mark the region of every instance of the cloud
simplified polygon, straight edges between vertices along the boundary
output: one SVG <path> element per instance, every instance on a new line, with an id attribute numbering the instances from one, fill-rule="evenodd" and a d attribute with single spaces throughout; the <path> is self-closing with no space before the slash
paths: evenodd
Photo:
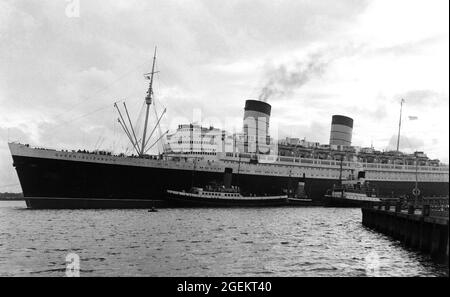
<path id="1" fill-rule="evenodd" d="M 401 135 L 400 138 L 400 150 L 403 151 L 411 152 L 418 151 L 422 150 L 425 143 L 422 139 L 414 137 L 409 137 Z M 392 135 L 386 148 L 386 149 L 391 150 L 396 150 L 397 145 L 397 141 L 398 135 Z"/>
<path id="2" fill-rule="evenodd" d="M 307 124 L 302 124 L 296 125 L 281 123 L 277 127 L 279 131 L 278 134 L 279 138 L 282 139 L 286 137 L 291 137 L 295 138 L 306 139 L 306 141 L 315 142 L 319 142 L 325 144 L 329 142 L 330 131 L 330 127 L 326 123 L 314 121 Z"/>
<path id="3" fill-rule="evenodd" d="M 366 45 L 366 49 L 365 54 L 368 55 L 389 55 L 400 56 L 408 54 L 418 55 L 421 54 L 431 46 L 433 46 L 438 43 L 445 39 L 445 37 L 441 35 L 435 35 L 431 36 L 417 40 L 402 42 L 393 45 L 381 47 L 370 47 Z"/>
<path id="4" fill-rule="evenodd" d="M 26 132 L 26 127 L 15 127 L 9 128 L 1 127 L 0 125 L 0 138 L 2 142 L 12 141 L 10 142 L 16 141 L 19 139 L 29 143 L 30 139 L 30 135 Z"/>
<path id="5" fill-rule="evenodd" d="M 350 114 L 357 115 L 358 117 L 367 119 L 368 118 L 374 121 L 385 119 L 388 115 L 386 105 L 382 104 L 378 104 L 369 109 L 364 107 L 358 106 L 353 106 L 348 108 Z"/>
<path id="6" fill-rule="evenodd" d="M 29 141 L 29 136 L 25 131 L 20 128 L 16 127 L 12 128 L 5 128 L 0 126 L 0 140 L 3 145 L 0 145 L 0 163 L 1 167 L 0 174 L 0 192 L 4 192 L 11 191 L 15 192 L 20 191 L 19 181 L 16 173 L 12 164 L 12 158 L 9 152 L 9 149 L 6 144 L 9 141 L 15 141 L 19 139 L 25 141 Z"/>
<path id="7" fill-rule="evenodd" d="M 445 95 L 433 90 L 426 89 L 422 90 L 412 90 L 395 96 L 396 100 L 405 99 L 405 103 L 409 105 L 418 106 L 432 106 L 438 103 L 448 102 L 448 95 Z"/>

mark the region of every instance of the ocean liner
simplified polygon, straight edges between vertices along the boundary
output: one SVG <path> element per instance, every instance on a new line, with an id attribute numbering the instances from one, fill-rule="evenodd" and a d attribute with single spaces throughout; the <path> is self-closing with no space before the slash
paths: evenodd
<path id="1" fill-rule="evenodd" d="M 338 180 L 340 173 L 350 175 L 362 169 L 366 172 L 366 180 L 376 187 L 378 197 L 411 194 L 418 176 L 422 196 L 447 196 L 449 189 L 449 168 L 436 160 L 430 160 L 421 152 L 409 155 L 398 152 L 378 152 L 371 148 L 360 148 L 351 146 L 353 119 L 339 115 L 332 116 L 330 142 L 327 146 L 292 138 L 276 142 L 268 135 L 271 110 L 270 104 L 256 100 L 245 100 L 243 132 L 230 135 L 225 131 L 212 127 L 206 128 L 196 124 L 181 124 L 173 134 L 160 134 L 158 139 L 151 144 L 150 140 L 156 127 L 147 135 L 149 107 L 152 103 L 156 53 L 155 49 L 152 70 L 147 76 L 150 81 L 145 101 L 146 105 L 145 123 L 141 139 L 137 138 L 126 108 L 124 113 L 115 105 L 120 116 L 118 120 L 137 154 L 132 155 L 116 154 L 109 152 L 89 152 L 85 150 L 59 150 L 35 148 L 27 144 L 9 143 L 14 166 L 17 172 L 26 203 L 28 208 L 150 208 L 154 206 L 167 206 L 167 191 L 189 191 L 193 186 L 203 187 L 211 183 L 221 181 L 225 168 L 232 168 L 232 186 L 239 186 L 241 195 L 257 195 L 278 196 L 295 191 L 299 184 L 303 185 L 308 197 L 314 200 L 323 199 L 325 192 Z M 165 136 L 164 153 L 157 155 L 147 155 L 148 150 Z M 156 119 L 158 125 L 163 114 Z M 127 116 L 129 125 L 125 120 Z"/>

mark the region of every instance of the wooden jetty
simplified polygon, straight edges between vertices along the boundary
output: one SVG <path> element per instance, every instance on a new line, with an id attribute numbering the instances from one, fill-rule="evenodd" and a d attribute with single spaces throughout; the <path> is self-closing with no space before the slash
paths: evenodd
<path id="1" fill-rule="evenodd" d="M 405 210 L 401 203 L 397 203 L 394 205 L 388 203 L 375 205 L 368 207 L 362 208 L 362 224 L 367 227 L 375 230 L 399 240 L 407 246 L 431 255 L 432 258 L 438 262 L 448 264 L 449 252 L 449 214 L 448 197 L 444 198 L 424 198 L 421 205 L 409 205 Z"/>

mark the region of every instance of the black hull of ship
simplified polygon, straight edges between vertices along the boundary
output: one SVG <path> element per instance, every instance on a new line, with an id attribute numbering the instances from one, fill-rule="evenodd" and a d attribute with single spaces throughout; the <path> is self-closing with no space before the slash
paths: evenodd
<path id="1" fill-rule="evenodd" d="M 27 205 L 31 208 L 148 208 L 152 206 L 161 207 L 171 206 L 167 203 L 166 194 L 167 189 L 178 191 L 188 190 L 193 186 L 204 186 L 212 182 L 222 182 L 224 173 L 216 172 L 195 171 L 195 174 L 190 170 L 143 167 L 52 159 L 19 156 L 13 155 L 13 160 Z M 241 174 L 237 176 L 234 172 L 233 177 L 233 184 L 240 186 L 243 195 L 253 194 L 258 195 L 281 195 L 302 180 L 301 178 Z M 379 195 L 388 197 L 409 194 L 414 186 L 414 182 L 382 181 L 370 181 L 377 189 Z M 306 178 L 305 183 L 305 190 L 307 195 L 315 201 L 322 200 L 327 189 L 331 188 L 336 180 Z M 424 196 L 448 196 L 449 182 L 427 182 L 418 184 Z"/>

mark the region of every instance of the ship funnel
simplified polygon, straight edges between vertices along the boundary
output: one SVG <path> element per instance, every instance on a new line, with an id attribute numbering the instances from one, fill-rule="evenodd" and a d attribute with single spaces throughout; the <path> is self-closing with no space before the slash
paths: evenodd
<path id="1" fill-rule="evenodd" d="M 265 102 L 257 100 L 246 100 L 245 104 L 243 124 L 244 136 L 244 152 L 249 153 L 268 153 L 270 141 L 269 132 L 269 126 L 271 110 L 271 105 Z"/>
<path id="2" fill-rule="evenodd" d="M 224 177 L 224 185 L 226 189 L 227 189 L 231 188 L 232 180 L 232 172 L 233 172 L 232 168 L 227 168 L 229 167 L 225 168 Z"/>
<path id="3" fill-rule="evenodd" d="M 359 171 L 358 174 L 358 179 L 365 179 L 365 171 Z"/>
<path id="4" fill-rule="evenodd" d="M 308 195 L 306 195 L 305 186 L 305 182 L 298 182 L 296 192 L 296 197 L 299 198 L 304 198 Z"/>
<path id="5" fill-rule="evenodd" d="M 336 145 L 351 146 L 352 135 L 353 123 L 353 119 L 342 115 L 333 115 L 332 118 L 330 137 L 330 145 Z"/>

